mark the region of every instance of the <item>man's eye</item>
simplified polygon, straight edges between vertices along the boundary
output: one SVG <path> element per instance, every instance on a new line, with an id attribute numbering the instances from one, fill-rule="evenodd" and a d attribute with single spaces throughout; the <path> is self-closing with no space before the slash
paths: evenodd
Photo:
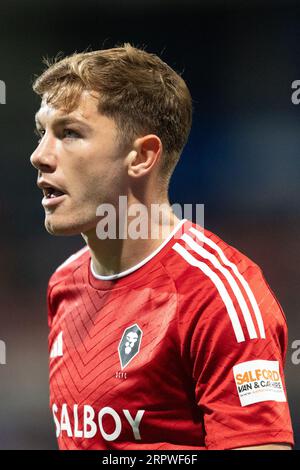
<path id="1" fill-rule="evenodd" d="M 71 129 L 67 128 L 63 130 L 63 137 L 78 138 L 80 137 L 79 133 Z"/>
<path id="2" fill-rule="evenodd" d="M 38 143 L 40 142 L 42 137 L 43 137 L 45 131 L 42 129 L 36 129 L 35 127 L 34 131 L 35 135 L 37 135 L 39 139 L 38 138 Z"/>
<path id="3" fill-rule="evenodd" d="M 67 128 L 63 130 L 62 134 L 62 138 L 77 138 L 81 137 L 79 133 L 72 129 Z M 40 142 L 41 138 L 44 136 L 45 132 L 45 130 L 40 128 L 41 129 L 36 129 L 35 127 L 34 132 L 39 138 L 38 142 Z"/>

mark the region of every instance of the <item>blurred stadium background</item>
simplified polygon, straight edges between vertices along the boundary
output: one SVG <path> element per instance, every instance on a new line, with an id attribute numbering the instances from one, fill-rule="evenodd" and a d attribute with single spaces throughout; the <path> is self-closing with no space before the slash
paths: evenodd
<path id="1" fill-rule="evenodd" d="M 298 449 L 300 445 L 299 365 L 291 363 L 291 343 L 300 337 L 299 302 L 300 166 L 300 107 L 291 103 L 291 82 L 300 78 L 300 9 L 297 1 L 286 1 L 146 0 L 100 0 L 71 1 L 5 0 L 0 5 L 0 79 L 6 82 L 8 103 L 0 106 L 0 222 L 0 338 L 7 343 L 7 365 L 0 365 L 0 449 L 56 449 L 54 428 L 48 407 L 48 364 L 45 295 L 48 278 L 57 265 L 83 244 L 80 238 L 52 238 L 44 230 L 40 193 L 35 185 L 36 175 L 28 161 L 36 143 L 33 116 L 40 103 L 31 90 L 32 78 L 42 70 L 41 56 L 55 56 L 60 50 L 66 54 L 87 49 L 107 48 L 121 42 L 129 41 L 159 55 L 176 70 L 183 73 L 194 99 L 194 122 L 191 136 L 173 178 L 170 195 L 172 203 L 205 203 L 205 226 L 258 262 L 285 311 L 289 326 L 289 347 L 286 363 L 286 375 L 292 415 Z"/>

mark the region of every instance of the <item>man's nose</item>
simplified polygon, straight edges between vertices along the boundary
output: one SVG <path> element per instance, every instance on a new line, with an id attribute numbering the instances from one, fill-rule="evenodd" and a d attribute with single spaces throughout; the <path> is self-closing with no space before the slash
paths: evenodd
<path id="1" fill-rule="evenodd" d="M 44 136 L 37 147 L 32 154 L 30 158 L 31 164 L 38 170 L 45 172 L 51 172 L 55 170 L 56 166 L 56 155 L 55 138 L 52 136 L 48 136 L 44 135 Z"/>

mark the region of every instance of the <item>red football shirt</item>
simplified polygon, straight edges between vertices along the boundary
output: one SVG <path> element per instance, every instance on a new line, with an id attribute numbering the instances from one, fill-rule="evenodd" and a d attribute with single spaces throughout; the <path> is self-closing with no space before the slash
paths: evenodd
<path id="1" fill-rule="evenodd" d="M 48 290 L 50 371 L 50 402 L 60 449 L 222 449 L 271 443 L 294 443 L 284 380 L 283 368 L 287 345 L 287 327 L 283 311 L 266 281 L 260 268 L 247 257 L 214 234 L 187 220 L 183 220 L 159 248 L 153 254 L 131 269 L 114 276 L 96 276 L 93 272 L 89 250 L 85 248 L 68 259 L 51 277 Z"/>

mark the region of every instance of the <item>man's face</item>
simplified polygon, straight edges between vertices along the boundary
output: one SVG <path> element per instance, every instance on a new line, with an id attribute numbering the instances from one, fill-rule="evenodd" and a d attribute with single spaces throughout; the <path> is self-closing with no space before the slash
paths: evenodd
<path id="1" fill-rule="evenodd" d="M 73 112 L 66 115 L 61 109 L 54 108 L 42 101 L 40 109 L 37 114 L 37 127 L 41 136 L 38 146 L 31 156 L 31 162 L 38 171 L 38 185 L 43 191 L 44 195 L 42 203 L 45 210 L 45 226 L 49 233 L 60 235 L 73 235 L 90 231 L 97 225 L 96 210 L 101 203 L 111 203 L 116 206 L 119 194 L 125 194 L 124 184 L 126 180 L 126 172 L 124 166 L 124 158 L 117 140 L 117 127 L 113 120 L 100 114 L 97 109 L 98 97 L 86 91 L 82 93 L 79 105 Z"/>

